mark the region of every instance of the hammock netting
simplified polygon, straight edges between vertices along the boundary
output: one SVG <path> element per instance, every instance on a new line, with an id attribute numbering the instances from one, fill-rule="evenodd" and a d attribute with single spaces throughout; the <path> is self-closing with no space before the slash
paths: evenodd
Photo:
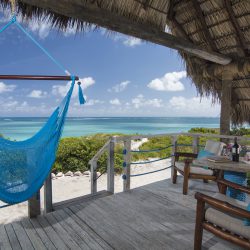
<path id="1" fill-rule="evenodd" d="M 64 124 L 75 82 L 72 79 L 72 84 L 67 94 L 59 106 L 55 110 L 41 130 L 31 138 L 27 140 L 18 142 L 8 140 L 0 138 L 0 200 L 10 204 L 16 204 L 27 200 L 33 196 L 42 186 L 45 180 L 49 174 L 55 160 L 58 145 L 62 132 Z"/>

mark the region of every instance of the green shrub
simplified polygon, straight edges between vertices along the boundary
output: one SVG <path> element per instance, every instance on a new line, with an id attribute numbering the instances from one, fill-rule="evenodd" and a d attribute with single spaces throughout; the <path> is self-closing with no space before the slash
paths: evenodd
<path id="1" fill-rule="evenodd" d="M 106 142 L 110 137 L 112 135 L 106 134 L 96 134 L 96 135 L 80 137 L 75 137 L 65 138 L 61 139 L 59 145 L 57 153 L 56 161 L 53 167 L 53 172 L 82 171 L 89 170 L 90 167 L 88 163 L 98 151 Z M 98 160 L 98 170 L 105 173 L 107 164 L 107 154 L 105 154 Z M 122 155 L 115 153 L 115 172 L 122 172 Z M 115 152 L 121 152 L 122 150 L 120 145 L 116 145 Z"/>
<path id="2" fill-rule="evenodd" d="M 192 133 L 197 133 L 212 134 L 217 134 L 219 133 L 219 129 L 208 128 L 204 128 L 200 127 L 201 128 L 192 128 L 187 132 Z"/>

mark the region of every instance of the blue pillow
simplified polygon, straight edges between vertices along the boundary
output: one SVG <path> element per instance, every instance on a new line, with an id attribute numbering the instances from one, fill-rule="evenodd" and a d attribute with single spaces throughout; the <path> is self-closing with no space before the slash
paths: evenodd
<path id="1" fill-rule="evenodd" d="M 210 156 L 214 156 L 214 153 L 212 153 L 208 151 L 204 150 L 200 150 L 202 151 L 199 151 L 197 158 L 200 159 Z M 204 169 L 208 169 L 208 167 L 204 166 L 203 167 Z"/>
<path id="2" fill-rule="evenodd" d="M 210 151 L 202 150 L 200 151 L 199 151 L 197 159 L 198 158 L 199 159 L 204 158 L 210 156 L 214 156 L 214 153 L 208 152 Z"/>
<path id="3" fill-rule="evenodd" d="M 244 225 L 246 226 L 250 226 L 250 219 L 244 219 Z M 249 203 L 246 209 L 246 210 L 250 212 L 250 203 Z"/>

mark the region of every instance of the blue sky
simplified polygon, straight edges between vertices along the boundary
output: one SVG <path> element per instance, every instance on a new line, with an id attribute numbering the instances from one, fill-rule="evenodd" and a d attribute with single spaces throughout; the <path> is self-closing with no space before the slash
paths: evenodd
<path id="1" fill-rule="evenodd" d="M 51 28 L 49 24 L 33 22 L 23 24 L 32 35 L 59 61 L 73 74 L 77 75 L 81 78 L 87 102 L 84 106 L 78 105 L 76 91 L 72 99 L 68 116 L 209 116 L 218 117 L 220 112 L 219 105 L 211 105 L 211 98 L 202 98 L 201 104 L 195 88 L 190 79 L 187 78 L 184 65 L 176 51 L 160 46 L 147 43 L 137 39 L 118 34 L 107 35 L 103 30 L 85 33 L 76 33 L 73 28 L 63 33 Z M 58 104 L 65 94 L 69 86 L 68 82 L 41 82 L 19 81 L 0 81 L 0 116 L 48 116 Z M 19 30 L 14 26 L 0 34 L 0 47 L 1 53 L 0 74 L 45 74 L 59 75 L 63 73 Z M 5 25 L 8 19 L 2 15 L 0 25 Z"/>

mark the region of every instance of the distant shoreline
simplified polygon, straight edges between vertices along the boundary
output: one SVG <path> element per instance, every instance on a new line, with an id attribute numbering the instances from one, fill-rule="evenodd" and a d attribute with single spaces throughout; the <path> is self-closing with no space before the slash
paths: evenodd
<path id="1" fill-rule="evenodd" d="M 186 132 L 194 127 L 215 128 L 219 128 L 219 118 L 211 117 L 67 117 L 63 133 L 63 137 L 75 137 L 87 135 L 92 135 L 98 133 L 102 133 L 141 134 L 158 134 L 167 133 Z M 27 139 L 31 137 L 39 131 L 47 120 L 47 117 L 0 117 L 0 133 L 7 137 L 18 141 Z"/>

